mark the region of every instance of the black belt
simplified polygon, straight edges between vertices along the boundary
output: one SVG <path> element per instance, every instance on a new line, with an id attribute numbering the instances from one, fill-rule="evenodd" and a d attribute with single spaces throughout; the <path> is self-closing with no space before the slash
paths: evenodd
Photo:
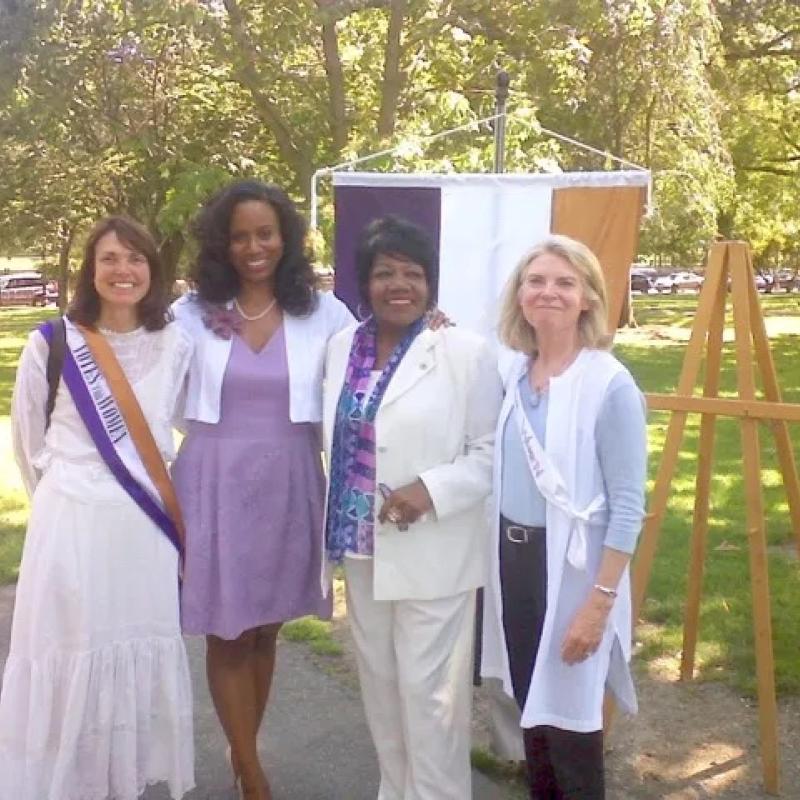
<path id="1" fill-rule="evenodd" d="M 523 525 L 519 524 L 500 515 L 500 528 L 501 536 L 514 544 L 526 544 L 546 534 L 546 527 Z"/>

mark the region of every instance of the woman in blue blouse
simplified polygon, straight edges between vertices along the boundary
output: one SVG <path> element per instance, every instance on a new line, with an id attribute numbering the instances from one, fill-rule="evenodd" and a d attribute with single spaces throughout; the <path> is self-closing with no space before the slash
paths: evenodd
<path id="1" fill-rule="evenodd" d="M 484 621 L 483 675 L 502 679 L 506 692 L 518 702 L 533 799 L 598 800 L 604 796 L 602 717 L 604 690 L 610 687 L 623 709 L 633 712 L 637 706 L 630 674 L 631 614 L 628 565 L 643 520 L 646 461 L 646 432 L 644 400 L 628 370 L 608 352 L 607 309 L 603 276 L 597 259 L 581 242 L 555 235 L 527 252 L 508 282 L 503 304 L 499 338 L 515 352 L 503 370 L 506 396 L 499 420 L 494 474 L 496 523 Z"/>

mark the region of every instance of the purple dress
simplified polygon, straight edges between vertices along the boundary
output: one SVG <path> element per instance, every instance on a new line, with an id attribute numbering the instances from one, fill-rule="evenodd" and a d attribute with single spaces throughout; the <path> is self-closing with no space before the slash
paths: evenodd
<path id="1" fill-rule="evenodd" d="M 192 420 L 171 472 L 186 522 L 187 550 L 182 597 L 182 623 L 185 634 L 211 634 L 232 640 L 248 629 L 309 614 L 330 616 L 330 600 L 321 597 L 322 516 L 325 488 L 321 462 L 319 428 L 312 423 L 291 423 L 289 416 L 289 379 L 284 333 L 282 324 L 258 354 L 252 351 L 245 341 L 235 334 L 222 385 L 220 422 L 213 425 Z"/>

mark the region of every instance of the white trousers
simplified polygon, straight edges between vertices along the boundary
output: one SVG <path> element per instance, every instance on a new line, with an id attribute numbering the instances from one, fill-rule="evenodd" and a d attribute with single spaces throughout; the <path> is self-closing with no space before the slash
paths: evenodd
<path id="1" fill-rule="evenodd" d="M 363 704 L 378 758 L 381 778 L 378 800 L 469 800 L 471 796 L 470 735 L 472 689 L 471 678 L 475 591 L 433 600 L 374 601 L 373 596 L 373 560 L 345 558 L 345 567 L 348 616 L 356 648 Z"/>

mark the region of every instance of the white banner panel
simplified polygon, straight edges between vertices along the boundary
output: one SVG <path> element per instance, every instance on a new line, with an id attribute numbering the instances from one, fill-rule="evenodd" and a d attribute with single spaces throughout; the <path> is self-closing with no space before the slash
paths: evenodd
<path id="1" fill-rule="evenodd" d="M 578 187 L 649 186 L 650 173 L 642 171 L 529 174 L 406 174 L 333 172 L 336 215 L 336 292 L 355 312 L 359 308 L 353 261 L 357 238 L 364 225 L 375 217 L 388 213 L 398 213 L 424 226 L 439 245 L 438 304 L 456 323 L 488 335 L 494 330 L 500 294 L 507 278 L 525 252 L 550 233 L 553 189 Z"/>

